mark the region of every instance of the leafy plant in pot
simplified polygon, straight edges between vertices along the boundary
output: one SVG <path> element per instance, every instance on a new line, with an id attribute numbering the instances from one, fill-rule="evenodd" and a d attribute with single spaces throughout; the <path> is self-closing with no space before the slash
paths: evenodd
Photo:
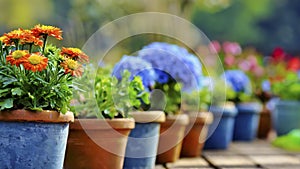
<path id="1" fill-rule="evenodd" d="M 211 103 L 213 103 L 209 105 L 209 111 L 213 113 L 213 123 L 209 126 L 208 135 L 209 136 L 205 142 L 204 149 L 227 149 L 233 138 L 233 134 L 235 121 L 235 118 L 237 114 L 237 110 L 235 104 L 231 100 L 235 97 L 235 93 L 231 87 L 225 84 L 224 79 L 208 79 L 210 85 L 212 89 L 210 90 L 215 90 L 216 95 L 211 96 Z M 223 89 L 226 85 L 225 90 Z M 225 96 L 225 100 L 223 99 Z"/>
<path id="2" fill-rule="evenodd" d="M 294 129 L 298 129 L 300 128 L 299 121 L 300 120 L 299 105 L 300 82 L 299 77 L 297 73 L 291 71 L 291 72 L 287 73 L 286 77 L 284 79 L 271 82 L 271 87 L 272 93 L 276 96 L 280 98 L 279 101 L 276 102 L 275 107 L 272 113 L 273 117 L 273 125 L 278 136 L 286 134 L 292 130 Z"/>
<path id="3" fill-rule="evenodd" d="M 233 140 L 250 141 L 256 138 L 258 127 L 259 118 L 259 114 L 262 108 L 261 104 L 259 103 L 251 92 L 251 86 L 250 81 L 247 75 L 243 71 L 239 70 L 226 70 L 223 75 L 223 77 L 228 84 L 235 92 L 235 96 L 230 100 L 234 102 L 238 111 L 235 121 L 234 129 Z"/>
<path id="4" fill-rule="evenodd" d="M 62 40 L 62 30 L 56 27 L 41 25 L 37 25 L 31 29 L 17 29 L 3 35 L 0 39 L 0 94 L 0 131 L 1 135 L 0 146 L 0 168 L 46 168 L 53 169 L 62 168 L 66 147 L 69 125 L 74 119 L 73 113 L 70 112 L 70 102 L 72 98 L 73 80 L 82 75 L 83 71 L 81 63 L 88 63 L 88 56 L 78 49 L 74 48 L 58 48 L 52 45 L 46 45 L 48 39 L 51 37 Z"/>
<path id="5" fill-rule="evenodd" d="M 211 94 L 209 89 L 206 85 L 197 91 L 194 91 L 190 93 L 183 93 L 185 99 L 183 104 L 182 106 L 183 111 L 189 115 L 190 121 L 189 125 L 186 129 L 186 135 L 183 141 L 182 149 L 181 152 L 181 156 L 184 157 L 197 157 L 201 155 L 204 144 L 207 138 L 207 134 L 209 126 L 212 122 L 213 120 L 213 116 L 211 112 L 208 112 L 208 107 L 211 103 Z"/>
<path id="6" fill-rule="evenodd" d="M 125 155 L 124 168 L 155 168 L 155 163 L 156 157 L 159 138 L 160 124 L 165 121 L 165 115 L 163 111 L 155 110 L 151 110 L 146 111 L 142 110 L 133 110 L 129 113 L 135 120 L 135 128 L 131 132 L 129 136 Z M 145 109 L 149 107 L 149 88 L 154 84 L 155 74 L 150 64 L 146 61 L 140 58 L 132 56 L 127 56 L 125 55 L 114 67 L 112 75 L 117 77 L 119 81 L 124 79 L 121 72 L 128 71 L 131 73 L 130 79 L 133 83 L 137 78 L 143 80 L 138 83 L 136 82 L 132 84 L 139 91 L 138 95 L 141 95 L 145 98 L 143 102 L 137 101 Z"/>
<path id="7" fill-rule="evenodd" d="M 140 108 L 141 102 L 149 103 L 148 93 L 144 91 L 140 77 L 135 77 L 130 80 L 130 73 L 126 70 L 122 75 L 122 79 L 120 80 L 113 76 L 109 70 L 104 68 L 99 68 L 95 80 L 95 93 L 91 92 L 82 92 L 78 96 L 76 109 L 80 118 L 84 117 L 88 117 L 88 119 L 78 119 L 70 128 L 70 136 L 68 142 L 66 158 L 65 164 L 65 168 L 123 168 L 125 152 L 129 133 L 135 127 L 134 120 L 129 113 L 133 108 L 138 109 Z M 93 93 L 96 97 L 96 105 L 90 104 L 90 100 L 85 100 L 85 98 L 89 99 Z M 85 104 L 90 107 L 84 107 Z M 98 109 L 94 107 L 98 105 Z"/>

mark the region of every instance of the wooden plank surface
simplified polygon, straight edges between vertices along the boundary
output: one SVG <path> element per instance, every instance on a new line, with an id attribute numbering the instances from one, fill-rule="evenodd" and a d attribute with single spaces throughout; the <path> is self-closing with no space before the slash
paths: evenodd
<path id="1" fill-rule="evenodd" d="M 258 140 L 253 142 L 233 142 L 227 150 L 203 150 L 202 157 L 190 158 L 183 158 L 174 163 L 170 163 L 166 164 L 166 168 L 173 169 L 171 168 L 178 169 L 180 168 L 185 169 L 248 169 L 300 169 L 300 152 L 288 152 L 274 147 L 268 142 L 264 140 Z M 164 166 L 158 164 L 155 169 L 164 169 Z"/>

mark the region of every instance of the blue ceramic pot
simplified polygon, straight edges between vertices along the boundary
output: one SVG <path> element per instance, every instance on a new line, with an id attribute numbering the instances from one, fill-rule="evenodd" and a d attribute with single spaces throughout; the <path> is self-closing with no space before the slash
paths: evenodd
<path id="1" fill-rule="evenodd" d="M 236 116 L 234 128 L 233 140 L 242 141 L 251 141 L 255 139 L 257 135 L 259 120 L 259 113 L 260 113 L 262 109 L 262 105 L 256 102 L 251 102 L 247 103 L 240 103 L 236 105 L 238 112 L 237 116 Z"/>
<path id="2" fill-rule="evenodd" d="M 58 169 L 63 167 L 64 158 L 65 154 L 67 139 L 68 135 L 69 123 L 60 121 L 60 123 L 58 119 L 58 123 L 42 122 L 21 122 L 22 118 L 18 118 L 17 122 L 12 120 L 6 121 L 0 121 L 0 137 L 1 135 L 0 144 L 0 169 L 30 169 L 37 168 Z M 12 118 L 28 113 L 23 111 L 18 111 L 22 114 L 17 114 Z M 0 119 L 3 120 L 4 114 L 0 112 Z M 54 117 L 52 118 L 59 117 L 52 113 L 49 118 Z M 39 119 L 42 121 L 50 121 L 43 119 Z"/>
<path id="3" fill-rule="evenodd" d="M 296 101 L 283 101 L 281 100 L 276 103 L 274 111 L 273 110 L 272 115 L 273 125 L 276 131 L 278 136 L 286 134 L 292 130 L 295 129 L 299 129 L 300 127 L 300 102 Z"/>
<path id="4" fill-rule="evenodd" d="M 232 140 L 235 117 L 237 113 L 237 109 L 235 107 L 233 103 L 226 103 L 224 107 L 216 106 L 211 106 L 209 110 L 209 111 L 213 113 L 214 118 L 213 123 L 209 126 L 208 137 L 208 138 L 205 143 L 204 149 L 227 149 Z"/>
<path id="5" fill-rule="evenodd" d="M 158 145 L 159 140 L 160 128 L 160 122 L 165 122 L 165 116 L 163 112 L 159 111 L 153 111 L 149 112 L 134 112 L 133 117 L 136 122 L 134 128 L 129 135 L 126 150 L 123 169 L 130 169 L 137 168 L 141 169 L 145 168 L 146 169 L 155 168 L 155 163 Z"/>

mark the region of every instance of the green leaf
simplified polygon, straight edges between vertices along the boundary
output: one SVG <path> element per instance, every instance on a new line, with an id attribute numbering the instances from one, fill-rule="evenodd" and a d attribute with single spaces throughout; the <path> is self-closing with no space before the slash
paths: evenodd
<path id="1" fill-rule="evenodd" d="M 22 92 L 23 91 L 19 88 L 14 88 L 11 90 L 12 94 L 12 95 L 16 95 L 21 96 Z"/>
<path id="2" fill-rule="evenodd" d="M 11 98 L 7 98 L 9 99 L 5 99 L 5 100 L 0 102 L 0 110 L 8 109 L 13 107 L 13 99 Z"/>

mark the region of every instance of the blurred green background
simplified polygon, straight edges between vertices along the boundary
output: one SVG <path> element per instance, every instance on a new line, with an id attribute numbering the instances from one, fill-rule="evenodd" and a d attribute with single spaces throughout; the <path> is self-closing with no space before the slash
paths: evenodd
<path id="1" fill-rule="evenodd" d="M 38 23 L 54 25 L 60 27 L 64 30 L 64 45 L 81 47 L 91 35 L 103 25 L 113 20 L 126 15 L 141 12 L 151 11 L 168 13 L 173 14 L 186 19 L 190 21 L 203 31 L 211 40 L 230 41 L 237 41 L 243 46 L 253 46 L 265 55 L 269 55 L 275 47 L 280 46 L 290 53 L 296 55 L 299 53 L 300 31 L 300 0 L 21 0 L 0 0 L 0 34 L 19 27 L 30 28 Z M 139 48 L 139 44 L 133 43 L 126 41 L 127 46 L 123 45 L 123 51 Z M 151 38 L 155 40 L 154 34 Z"/>

